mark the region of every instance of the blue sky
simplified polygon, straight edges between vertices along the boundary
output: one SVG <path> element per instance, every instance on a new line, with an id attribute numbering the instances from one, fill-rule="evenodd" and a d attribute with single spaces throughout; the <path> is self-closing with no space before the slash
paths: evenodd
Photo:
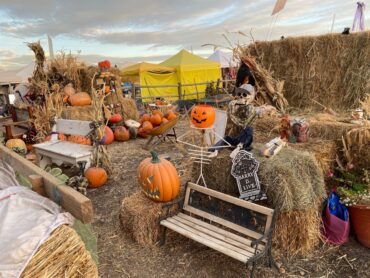
<path id="1" fill-rule="evenodd" d="M 29 63 L 34 58 L 25 43 L 40 40 L 47 51 L 47 34 L 53 37 L 54 51 L 62 50 L 78 54 L 90 64 L 106 58 L 121 66 L 128 63 L 143 61 L 160 61 L 182 49 L 193 49 L 194 53 L 205 56 L 212 54 L 212 47 L 201 47 L 205 44 L 228 45 L 222 34 L 226 34 L 232 42 L 250 43 L 251 39 L 234 33 L 240 31 L 247 34 L 251 32 L 256 40 L 266 40 L 270 24 L 273 19 L 270 15 L 276 0 L 221 0 L 189 0 L 185 1 L 171 0 L 148 0 L 122 1 L 106 0 L 102 1 L 88 0 L 75 1 L 71 0 L 58 1 L 54 0 L 0 0 L 0 70 L 19 68 Z M 313 35 L 329 32 L 334 13 L 336 17 L 334 32 L 340 32 L 345 27 L 351 27 L 356 7 L 356 0 L 288 0 L 286 7 L 278 16 L 272 30 L 270 39 L 278 39 L 281 35 L 288 36 Z M 368 17 L 365 25 L 370 24 Z"/>

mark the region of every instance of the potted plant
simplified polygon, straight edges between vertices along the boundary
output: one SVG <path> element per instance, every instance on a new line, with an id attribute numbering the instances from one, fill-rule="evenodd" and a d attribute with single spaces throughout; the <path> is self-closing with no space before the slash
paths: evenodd
<path id="1" fill-rule="evenodd" d="M 338 169 L 333 173 L 331 175 L 332 179 L 337 182 L 337 192 L 341 198 L 341 202 L 349 208 L 350 218 L 355 231 L 356 236 L 359 242 L 370 249 L 370 174 L 368 170 L 363 170 L 363 174 L 358 174 Z"/>

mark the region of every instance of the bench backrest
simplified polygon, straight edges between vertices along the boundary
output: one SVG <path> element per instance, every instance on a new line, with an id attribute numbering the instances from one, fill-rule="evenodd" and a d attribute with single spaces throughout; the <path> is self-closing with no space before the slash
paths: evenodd
<path id="1" fill-rule="evenodd" d="M 91 131 L 92 129 L 90 126 L 90 121 L 71 120 L 61 119 L 57 119 L 56 122 L 56 132 L 61 133 L 73 135 L 79 135 L 84 136 L 88 135 Z"/>
<path id="2" fill-rule="evenodd" d="M 192 183 L 188 183 L 185 196 L 183 209 L 188 212 L 209 220 L 242 234 L 257 239 L 268 232 L 271 226 L 273 214 L 274 210 L 257 204 L 227 195 L 217 191 Z"/>

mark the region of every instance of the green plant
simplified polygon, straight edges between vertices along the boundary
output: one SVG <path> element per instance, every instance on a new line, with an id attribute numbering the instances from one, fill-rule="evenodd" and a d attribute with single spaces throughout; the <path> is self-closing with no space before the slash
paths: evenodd
<path id="1" fill-rule="evenodd" d="M 63 174 L 61 169 L 56 167 L 54 168 L 52 168 L 49 166 L 45 168 L 45 171 L 49 173 L 61 181 L 61 182 L 66 183 L 68 182 L 69 178 L 67 175 Z"/>

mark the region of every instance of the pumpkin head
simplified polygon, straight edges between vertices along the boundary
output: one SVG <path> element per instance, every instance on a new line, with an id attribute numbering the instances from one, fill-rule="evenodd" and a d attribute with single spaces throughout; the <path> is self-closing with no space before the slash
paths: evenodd
<path id="1" fill-rule="evenodd" d="M 178 196 L 180 189 L 180 179 L 176 169 L 173 164 L 169 161 L 165 159 L 160 159 L 155 152 L 151 152 L 152 156 L 153 157 L 144 159 L 140 164 L 138 168 L 138 180 L 140 185 L 143 192 L 147 197 L 156 201 L 162 202 L 166 202 L 170 201 L 174 199 Z"/>
<path id="2" fill-rule="evenodd" d="M 90 167 L 90 168 L 86 170 L 85 175 L 89 183 L 89 187 L 91 188 L 95 188 L 100 187 L 106 183 L 108 178 L 107 172 L 102 168 L 98 167 Z"/>
<path id="3" fill-rule="evenodd" d="M 191 114 L 191 122 L 195 127 L 200 128 L 209 128 L 213 126 L 215 119 L 216 114 L 214 109 L 212 106 L 206 105 L 197 105 L 193 107 Z"/>
<path id="4" fill-rule="evenodd" d="M 148 121 L 150 120 L 150 115 L 148 114 L 143 114 L 140 120 L 141 123 L 145 123 L 143 122 Z"/>
<path id="5" fill-rule="evenodd" d="M 158 114 L 153 114 L 150 118 L 150 122 L 154 125 L 160 125 L 162 121 L 162 119 L 160 115 Z"/>
<path id="6" fill-rule="evenodd" d="M 114 133 L 114 136 L 115 140 L 120 141 L 128 141 L 130 138 L 130 134 L 128 130 L 123 126 L 116 126 Z"/>
<path id="7" fill-rule="evenodd" d="M 108 126 L 104 126 L 104 135 L 100 142 L 102 144 L 107 145 L 111 144 L 114 140 L 114 134 L 112 130 Z"/>
<path id="8" fill-rule="evenodd" d="M 163 113 L 159 110 L 155 110 L 151 113 L 154 115 L 159 115 L 162 119 L 163 117 Z"/>
<path id="9" fill-rule="evenodd" d="M 90 139 L 90 138 L 84 136 L 78 135 L 70 135 L 67 140 L 74 143 L 86 145 L 91 145 L 92 143 Z"/>
<path id="10" fill-rule="evenodd" d="M 143 131 L 147 133 L 151 131 L 153 128 L 153 126 L 151 122 L 149 121 L 145 121 L 144 123 L 143 121 L 142 127 Z"/>
<path id="11" fill-rule="evenodd" d="M 6 143 L 6 147 L 10 149 L 15 152 L 19 153 L 20 154 L 25 154 L 27 153 L 27 149 L 26 145 L 24 141 L 20 139 L 9 139 Z"/>
<path id="12" fill-rule="evenodd" d="M 122 117 L 120 113 L 119 115 L 118 113 L 113 115 L 107 120 L 111 123 L 117 123 L 121 121 L 122 121 Z"/>
<path id="13" fill-rule="evenodd" d="M 174 120 L 177 116 L 173 111 L 169 111 L 166 116 L 166 118 L 169 120 L 167 121 L 171 121 Z"/>
<path id="14" fill-rule="evenodd" d="M 83 106 L 90 105 L 92 102 L 91 98 L 89 94 L 85 92 L 82 92 L 74 94 L 69 97 L 69 101 L 72 106 Z"/>

